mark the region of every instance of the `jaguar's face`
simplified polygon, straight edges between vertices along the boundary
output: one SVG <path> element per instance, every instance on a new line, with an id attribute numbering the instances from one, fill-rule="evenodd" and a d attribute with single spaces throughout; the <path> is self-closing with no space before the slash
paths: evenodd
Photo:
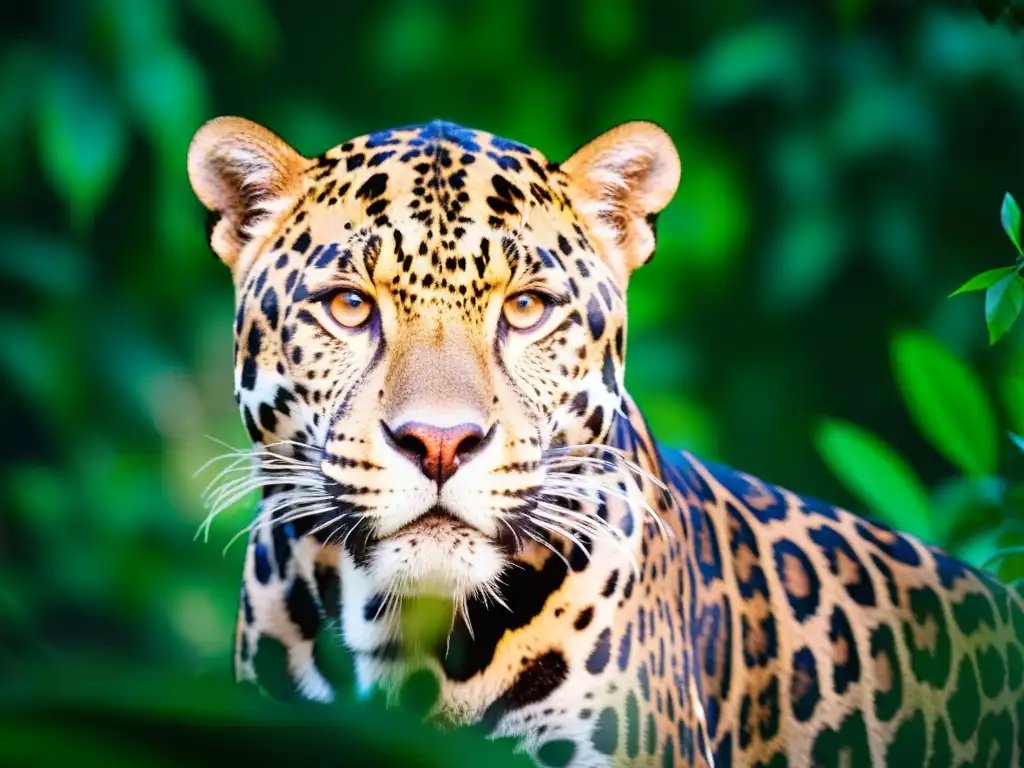
<path id="1" fill-rule="evenodd" d="M 626 277 L 653 249 L 652 217 L 668 202 L 679 178 L 678 157 L 664 133 L 649 124 L 626 124 L 587 145 L 560 167 L 522 145 L 442 123 L 379 133 L 345 143 L 313 161 L 301 157 L 264 129 L 236 119 L 221 119 L 202 128 L 190 152 L 190 174 L 198 195 L 219 216 L 211 244 L 233 269 L 237 288 L 236 393 L 252 439 L 282 456 L 264 463 L 282 492 L 267 504 L 278 520 L 345 544 L 345 550 L 381 589 L 397 593 L 436 591 L 456 597 L 492 586 L 511 557 L 554 536 L 584 533 L 594 526 L 571 503 L 585 492 L 586 448 L 605 439 L 622 394 Z"/>

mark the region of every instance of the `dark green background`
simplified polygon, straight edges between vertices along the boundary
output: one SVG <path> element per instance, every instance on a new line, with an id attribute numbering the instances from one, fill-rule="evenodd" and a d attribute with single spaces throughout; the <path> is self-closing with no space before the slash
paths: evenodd
<path id="1" fill-rule="evenodd" d="M 231 390 L 231 287 L 228 273 L 205 247 L 202 210 L 184 173 L 187 142 L 204 119 L 234 113 L 264 123 L 309 155 L 371 130 L 441 117 L 532 144 L 557 161 L 617 122 L 639 118 L 657 121 L 676 139 L 684 167 L 680 192 L 659 220 L 659 254 L 631 283 L 628 382 L 662 440 L 787 486 L 861 509 L 815 450 L 815 430 L 823 418 L 838 417 L 875 432 L 905 457 L 930 490 L 933 540 L 980 564 L 998 546 L 1017 543 L 1024 514 L 1006 495 L 1023 464 L 1004 430 L 1024 431 L 1024 340 L 1018 327 L 994 348 L 988 347 L 980 293 L 947 300 L 944 296 L 977 271 L 1013 263 L 1014 250 L 999 227 L 999 205 L 1007 189 L 1024 200 L 1024 38 L 985 20 L 971 4 L 857 0 L 657 3 L 626 0 L 481 2 L 409 0 L 360 4 L 323 0 L 70 0 L 6 4 L 0 16 L 0 371 L 4 460 L 0 476 L 0 760 L 114 754 L 129 762 L 141 755 L 180 755 L 198 738 L 221 738 L 205 725 L 232 723 L 257 756 L 298 743 L 327 755 L 364 755 L 385 747 L 441 765 L 473 744 L 418 728 L 407 714 L 385 714 L 378 704 L 296 714 L 241 693 L 227 681 L 242 546 L 220 553 L 252 508 L 244 503 L 217 520 L 208 544 L 192 538 L 204 515 L 195 470 L 220 448 L 206 436 L 245 445 Z M 888 344 L 900 329 L 918 329 L 973 366 L 990 394 L 1001 434 L 998 476 L 968 480 L 917 430 L 894 379 Z M 319 723 L 313 732 L 246 731 L 246 723 Z"/>

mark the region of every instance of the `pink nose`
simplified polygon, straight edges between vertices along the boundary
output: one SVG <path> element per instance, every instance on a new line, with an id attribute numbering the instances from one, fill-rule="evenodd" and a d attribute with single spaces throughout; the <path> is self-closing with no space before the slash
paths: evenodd
<path id="1" fill-rule="evenodd" d="M 385 433 L 390 437 L 394 447 L 419 466 L 422 472 L 440 486 L 452 477 L 462 463 L 467 462 L 483 443 L 484 431 L 476 425 L 467 423 L 444 428 L 416 422 L 407 422 L 393 431 L 385 429 Z"/>

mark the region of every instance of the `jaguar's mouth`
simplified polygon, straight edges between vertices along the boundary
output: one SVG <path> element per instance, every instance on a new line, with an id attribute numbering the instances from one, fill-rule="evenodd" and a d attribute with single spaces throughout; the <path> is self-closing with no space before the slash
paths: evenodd
<path id="1" fill-rule="evenodd" d="M 374 579 L 397 595 L 413 595 L 432 594 L 448 597 L 463 598 L 486 585 L 492 584 L 507 564 L 504 549 L 488 535 L 458 517 L 440 505 L 436 505 L 367 548 L 361 560 L 370 568 Z"/>
<path id="2" fill-rule="evenodd" d="M 383 538 L 389 539 L 416 533 L 426 533 L 442 531 L 455 532 L 464 531 L 466 537 L 471 532 L 483 533 L 456 516 L 440 504 L 436 504 L 421 515 L 410 521 Z"/>

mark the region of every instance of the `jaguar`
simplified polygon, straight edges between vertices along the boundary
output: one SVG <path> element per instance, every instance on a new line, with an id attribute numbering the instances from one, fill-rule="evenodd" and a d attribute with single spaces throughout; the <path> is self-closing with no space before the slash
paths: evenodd
<path id="1" fill-rule="evenodd" d="M 186 160 L 191 186 L 209 214 L 209 244 L 232 274 L 236 301 L 233 387 L 253 448 L 234 452 L 210 498 L 212 516 L 258 488 L 262 499 L 248 527 L 234 657 L 236 676 L 276 694 L 327 702 L 340 694 L 323 670 L 324 649 L 341 637 L 357 692 L 392 691 L 416 669 L 437 680 L 437 722 L 480 727 L 494 738 L 509 737 L 541 765 L 952 766 L 1022 766 L 1024 601 L 988 574 L 894 528 L 658 443 L 624 385 L 628 280 L 655 252 L 657 216 L 675 194 L 682 170 L 678 152 L 664 129 L 643 120 L 616 126 L 557 163 L 524 144 L 443 121 L 369 133 L 307 159 L 272 131 L 241 118 L 222 116 L 199 128 Z M 430 595 L 451 609 L 438 642 L 407 643 L 402 606 Z"/>

